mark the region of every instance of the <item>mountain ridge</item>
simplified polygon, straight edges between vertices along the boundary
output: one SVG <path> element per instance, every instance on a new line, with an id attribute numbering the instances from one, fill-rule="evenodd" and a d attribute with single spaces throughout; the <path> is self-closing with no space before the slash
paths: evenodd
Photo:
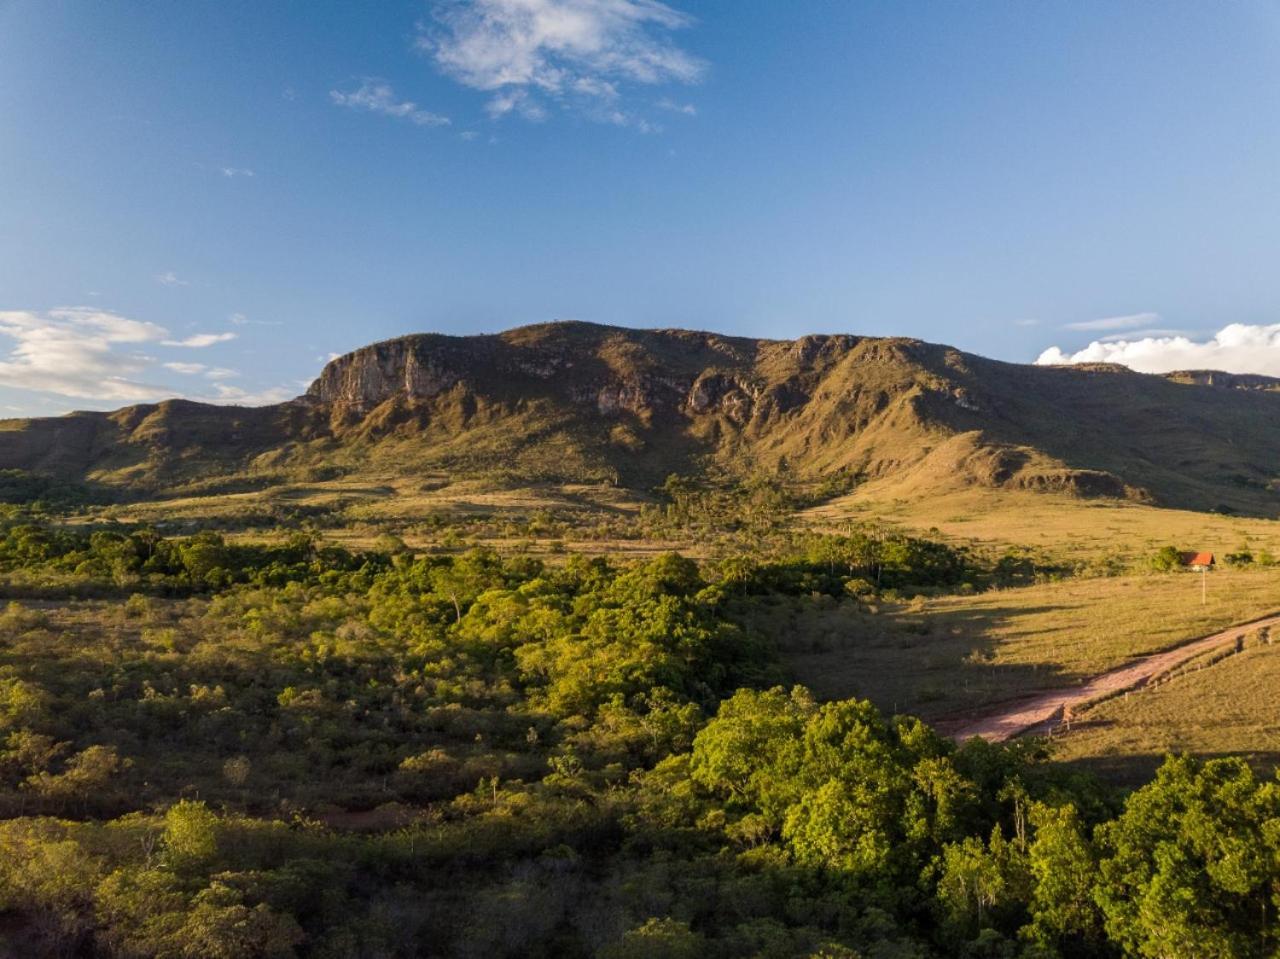
<path id="1" fill-rule="evenodd" d="M 1280 413 L 1280 397 L 1263 378 L 1193 371 L 1161 377 L 1109 366 L 1048 367 L 1006 363 L 911 338 L 817 334 L 786 341 L 672 329 L 640 330 L 561 321 L 472 336 L 418 333 L 370 344 L 330 361 L 302 396 L 270 407 L 223 407 L 175 399 L 99 413 L 0 422 L 0 465 L 124 490 L 155 490 L 219 476 L 274 475 L 281 471 L 505 473 L 513 480 L 596 481 L 648 489 L 672 471 L 742 476 L 763 471 L 812 478 L 838 473 L 894 482 L 903 496 L 922 496 L 959 485 L 1062 491 L 1084 496 L 1122 497 L 1166 505 L 1272 515 L 1280 506 L 1272 485 L 1280 444 L 1269 428 Z"/>

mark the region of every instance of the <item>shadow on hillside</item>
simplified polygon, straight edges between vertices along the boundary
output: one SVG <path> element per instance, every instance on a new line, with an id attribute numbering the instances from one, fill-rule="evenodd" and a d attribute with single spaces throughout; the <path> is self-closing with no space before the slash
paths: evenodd
<path id="1" fill-rule="evenodd" d="M 781 656 L 796 681 L 808 687 L 821 699 L 868 698 L 886 712 L 919 715 L 945 731 L 1005 703 L 1012 704 L 1045 689 L 1068 687 L 1081 678 L 1050 664 L 996 662 L 997 643 L 992 634 L 1002 630 L 1001 643 L 1025 634 L 1008 627 L 1021 618 L 1054 612 L 1063 607 L 991 607 L 957 613 L 929 614 L 905 604 L 886 607 L 874 613 L 848 602 L 798 600 L 788 609 L 775 609 L 767 621 L 757 623 L 778 641 Z"/>

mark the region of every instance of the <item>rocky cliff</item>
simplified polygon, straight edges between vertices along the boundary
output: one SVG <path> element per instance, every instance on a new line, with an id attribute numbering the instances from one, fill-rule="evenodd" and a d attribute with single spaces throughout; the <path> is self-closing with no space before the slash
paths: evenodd
<path id="1" fill-rule="evenodd" d="M 607 477 L 644 488 L 671 472 L 749 473 L 784 469 L 797 476 L 818 476 L 838 470 L 897 483 L 901 495 L 924 495 L 965 484 L 1145 498 L 1173 505 L 1269 513 L 1280 505 L 1272 488 L 1280 461 L 1280 438 L 1271 427 L 1280 412 L 1280 397 L 1258 378 L 1196 373 L 1170 379 L 1136 374 L 1119 367 L 1051 368 L 1002 363 L 917 340 L 839 335 L 760 340 L 681 330 L 628 330 L 578 323 L 553 323 L 482 336 L 415 335 L 374 344 L 331 361 L 302 398 L 272 407 L 241 409 L 175 401 L 99 414 L 0 423 L 0 465 L 132 488 L 150 488 L 228 475 L 290 475 L 300 469 L 384 476 L 429 471 L 468 475 L 502 472 L 508 480 L 594 481 Z"/>

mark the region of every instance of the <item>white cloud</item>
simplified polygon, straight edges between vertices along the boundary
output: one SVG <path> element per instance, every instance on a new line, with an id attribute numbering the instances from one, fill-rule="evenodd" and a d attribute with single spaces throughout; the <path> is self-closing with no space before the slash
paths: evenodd
<path id="1" fill-rule="evenodd" d="M 633 128 L 641 133 L 648 134 L 659 133 L 663 130 L 660 125 L 653 123 L 638 115 L 621 110 L 609 109 L 594 114 L 593 118 L 600 122 L 606 122 L 616 126 Z"/>
<path id="2" fill-rule="evenodd" d="M 1191 369 L 1207 369 L 1280 376 L 1280 324 L 1266 325 L 1230 324 L 1206 340 L 1196 340 L 1184 335 L 1152 335 L 1138 339 L 1098 340 L 1073 353 L 1054 347 L 1045 350 L 1036 361 L 1040 366 L 1083 363 L 1118 363 L 1140 372 L 1159 373 Z"/>
<path id="3" fill-rule="evenodd" d="M 0 385 L 90 399 L 135 402 L 158 399 L 172 392 L 138 378 L 152 362 L 147 357 L 119 347 L 158 341 L 168 334 L 162 327 L 87 307 L 64 307 L 43 312 L 21 311 L 0 311 L 0 334 L 16 343 L 0 362 Z"/>
<path id="4" fill-rule="evenodd" d="M 225 332 L 221 333 L 197 333 L 180 340 L 170 339 L 162 340 L 162 345 L 170 347 L 203 348 L 219 343 L 236 339 L 238 334 L 234 332 Z"/>
<path id="5" fill-rule="evenodd" d="M 241 327 L 250 325 L 257 326 L 280 326 L 282 321 L 276 320 L 269 320 L 251 319 L 245 314 L 241 312 L 236 312 L 228 315 L 228 322 L 234 326 Z"/>
<path id="6" fill-rule="evenodd" d="M 229 405 L 260 406 L 285 402 L 294 398 L 297 394 L 291 387 L 285 386 L 273 387 L 259 391 L 247 391 L 240 388 L 219 383 L 214 385 L 215 395 L 204 401 L 213 403 Z"/>
<path id="7" fill-rule="evenodd" d="M 1159 322 L 1160 318 L 1158 314 L 1150 312 L 1139 313 L 1065 324 L 1063 329 L 1082 331 L 1099 331 L 1122 330 L 1146 326 Z"/>
<path id="8" fill-rule="evenodd" d="M 544 107 L 529 95 L 528 91 L 523 89 L 514 89 L 499 92 L 487 103 L 485 109 L 487 114 L 495 120 L 513 112 L 532 122 L 540 122 L 546 119 L 547 113 Z"/>
<path id="9" fill-rule="evenodd" d="M 660 109 L 692 117 L 697 115 L 697 108 L 692 104 L 682 104 L 674 101 L 668 98 L 663 98 L 656 103 Z"/>
<path id="10" fill-rule="evenodd" d="M 251 169 L 227 166 L 219 167 L 219 172 L 225 177 L 229 178 L 244 177 L 251 178 L 255 176 L 255 172 Z"/>
<path id="11" fill-rule="evenodd" d="M 92 307 L 78 306 L 39 311 L 0 311 L 0 343 L 12 341 L 7 353 L 0 348 L 0 386 L 71 398 L 108 408 L 129 403 L 152 402 L 180 396 L 205 402 L 256 405 L 279 402 L 292 398 L 296 392 L 290 385 L 252 391 L 219 382 L 240 375 L 236 370 L 183 361 L 161 362 L 141 351 L 146 345 L 203 346 L 233 338 L 235 334 L 198 334 L 181 341 L 171 339 L 169 331 L 161 326 Z M 172 374 L 203 377 L 197 390 L 177 389 L 163 382 Z M 53 401 L 33 396 L 29 405 L 38 408 Z"/>
<path id="12" fill-rule="evenodd" d="M 611 112 L 600 112 L 601 106 L 621 98 L 620 84 L 695 83 L 705 72 L 705 63 L 671 43 L 664 33 L 691 25 L 690 17 L 656 0 L 443 0 L 435 5 L 435 27 L 422 27 L 416 47 L 430 55 L 441 71 L 468 87 L 493 94 L 486 111 L 494 118 L 514 113 L 534 121 L 547 116 L 539 96 L 580 108 L 587 116 L 606 122 L 617 122 Z M 671 103 L 680 113 L 692 111 Z"/>
<path id="13" fill-rule="evenodd" d="M 1119 333 L 1110 334 L 1099 338 L 1101 342 L 1108 343 L 1127 341 L 1140 338 L 1187 336 L 1192 334 L 1185 330 L 1157 328 L 1152 329 L 1130 330 Z"/>
<path id="14" fill-rule="evenodd" d="M 174 287 L 177 286 L 188 286 L 190 282 L 179 278 L 173 271 L 168 271 L 157 275 L 153 278 L 162 285 Z"/>
<path id="15" fill-rule="evenodd" d="M 335 89 L 330 91 L 330 98 L 334 104 L 354 109 L 363 110 L 405 120 L 420 126 L 443 126 L 451 123 L 450 118 L 421 109 L 412 101 L 397 99 L 393 89 L 388 83 L 377 78 L 364 78 L 359 88 L 352 92 L 345 92 Z"/>

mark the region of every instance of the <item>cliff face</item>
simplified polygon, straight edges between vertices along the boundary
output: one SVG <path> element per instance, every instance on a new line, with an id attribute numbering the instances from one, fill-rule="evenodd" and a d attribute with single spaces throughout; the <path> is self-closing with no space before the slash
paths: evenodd
<path id="1" fill-rule="evenodd" d="M 390 400 L 420 405 L 456 388 L 497 400 L 551 399 L 605 416 L 629 414 L 646 418 L 675 414 L 722 414 L 743 425 L 763 409 L 789 409 L 807 400 L 804 387 L 863 340 L 850 336 L 809 337 L 796 341 L 762 341 L 677 330 L 627 330 L 580 323 L 560 323 L 521 328 L 500 335 L 457 338 L 434 335 L 414 335 L 374 344 L 330 361 L 305 394 L 308 401 L 363 414 Z"/>
<path id="2" fill-rule="evenodd" d="M 437 395 L 456 383 L 460 376 L 449 367 L 461 365 L 458 356 L 448 356 L 452 351 L 436 337 L 415 336 L 379 343 L 360 349 L 329 362 L 307 391 L 306 397 L 315 402 L 361 410 L 369 409 L 394 396 L 402 395 L 415 399 L 425 399 Z"/>
<path id="3" fill-rule="evenodd" d="M 147 490 L 217 476 L 325 474 L 503 473 L 509 480 L 596 481 L 607 477 L 645 489 L 672 472 L 713 471 L 746 474 L 785 468 L 793 476 L 819 476 L 839 469 L 895 484 L 893 495 L 927 495 L 963 484 L 1145 498 L 1170 505 L 1267 513 L 1280 507 L 1274 488 L 1280 461 L 1280 397 L 1263 378 L 1198 373 L 1146 377 L 1118 367 L 1052 368 L 1002 363 L 911 339 L 813 335 L 792 341 L 758 340 L 679 330 L 632 330 L 559 322 L 483 336 L 416 335 L 374 344 L 331 361 L 302 398 L 279 406 L 245 409 L 173 401 L 99 414 L 0 423 L 0 468 L 17 468 Z"/>

